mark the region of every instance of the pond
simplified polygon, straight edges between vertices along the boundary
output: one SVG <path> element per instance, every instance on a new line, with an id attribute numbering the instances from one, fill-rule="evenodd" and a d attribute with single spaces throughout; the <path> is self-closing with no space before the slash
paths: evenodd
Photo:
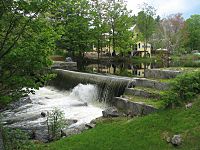
<path id="1" fill-rule="evenodd" d="M 164 63 L 158 63 L 154 62 L 148 63 L 122 63 L 108 62 L 104 63 L 106 62 L 102 63 L 88 63 L 82 64 L 84 63 L 78 63 L 78 71 L 83 72 L 99 74 L 114 75 L 124 76 L 133 77 L 145 77 L 145 69 L 161 68 L 165 67 L 169 67 L 170 66 L 169 62 L 168 64 Z"/>

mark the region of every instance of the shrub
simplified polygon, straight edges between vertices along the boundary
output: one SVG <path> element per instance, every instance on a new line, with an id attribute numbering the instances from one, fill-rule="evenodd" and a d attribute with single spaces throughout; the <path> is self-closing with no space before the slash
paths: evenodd
<path id="1" fill-rule="evenodd" d="M 61 136 L 61 130 L 64 126 L 65 125 L 64 114 L 63 112 L 56 108 L 55 108 L 50 112 L 48 112 L 47 117 L 47 121 L 48 131 L 49 139 L 50 141 L 54 140 L 58 140 Z"/>
<path id="2" fill-rule="evenodd" d="M 170 90 L 165 92 L 163 96 L 163 98 L 165 102 L 166 106 L 174 106 L 181 105 L 181 104 L 189 102 L 199 94 L 200 94 L 200 71 L 195 71 L 197 72 L 193 72 L 182 74 L 178 76 L 171 82 L 171 86 Z"/>
<path id="3" fill-rule="evenodd" d="M 0 132 L 2 136 L 3 139 L 3 143 L 0 143 L 1 144 L 3 144 L 3 148 L 6 150 L 27 150 L 34 149 L 34 145 L 32 141 L 29 140 L 29 138 L 28 134 L 19 129 L 13 129 L 5 127 L 2 124 L 2 117 L 0 113 Z"/>

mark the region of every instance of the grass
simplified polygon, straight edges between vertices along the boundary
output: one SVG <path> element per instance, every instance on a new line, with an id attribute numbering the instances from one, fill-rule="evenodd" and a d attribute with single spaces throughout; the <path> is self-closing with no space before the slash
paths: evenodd
<path id="1" fill-rule="evenodd" d="M 150 93 L 161 94 L 164 92 L 162 90 L 150 88 L 148 87 L 137 86 L 132 89 L 136 89 L 146 91 Z"/>
<path id="2" fill-rule="evenodd" d="M 125 118 L 119 119 L 110 119 L 106 121 L 100 122 L 97 124 L 96 128 L 87 131 L 79 135 L 75 135 L 69 138 L 64 138 L 58 141 L 47 144 L 37 144 L 37 150 L 171 150 L 175 149 L 188 150 L 196 150 L 200 149 L 200 113 L 199 109 L 200 105 L 200 98 L 194 103 L 192 108 L 186 110 L 185 108 L 178 108 L 171 110 L 163 110 L 159 112 L 146 116 L 142 117 L 138 117 L 130 119 Z M 179 147 L 175 147 L 170 144 L 166 142 L 165 138 L 175 134 L 181 134 L 183 141 Z"/>
<path id="3" fill-rule="evenodd" d="M 157 99 L 149 98 L 145 98 L 137 96 L 131 96 L 129 95 L 127 96 L 129 101 L 136 102 L 141 102 L 145 104 L 150 105 L 154 107 L 160 109 L 158 108 L 163 108 L 164 104 L 163 106 L 163 101 L 161 101 Z"/>

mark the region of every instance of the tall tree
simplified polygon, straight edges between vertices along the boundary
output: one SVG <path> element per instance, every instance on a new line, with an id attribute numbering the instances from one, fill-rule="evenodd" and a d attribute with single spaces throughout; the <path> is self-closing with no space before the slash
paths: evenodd
<path id="1" fill-rule="evenodd" d="M 146 3 L 144 3 L 142 9 L 143 10 L 139 12 L 137 18 L 137 24 L 136 22 L 138 29 L 139 27 L 139 31 L 142 33 L 144 42 L 144 50 L 146 53 L 147 47 L 147 43 L 149 42 L 150 38 L 155 30 L 156 24 L 155 19 L 154 21 L 155 12 L 156 12 L 154 7 L 151 6 Z"/>
<path id="2" fill-rule="evenodd" d="M 133 24 L 133 17 L 130 16 L 131 12 L 127 10 L 126 3 L 124 0 L 116 1 L 118 0 L 107 0 L 106 3 L 107 4 L 106 7 L 105 11 L 106 13 L 106 19 L 110 27 L 111 38 L 113 51 L 113 55 L 116 55 L 116 51 L 121 52 L 127 51 L 127 47 L 129 46 L 130 47 L 131 31 L 129 30 Z"/>
<path id="3" fill-rule="evenodd" d="M 166 18 L 165 18 L 161 21 L 161 25 L 164 39 L 165 45 L 168 51 L 171 53 L 177 52 L 180 47 L 181 47 L 182 35 L 181 30 L 183 29 L 184 25 L 184 17 L 183 19 L 182 14 L 178 13 L 179 14 L 174 14 L 170 15 Z"/>
<path id="4" fill-rule="evenodd" d="M 186 38 L 188 39 L 185 39 L 186 43 L 186 46 L 190 48 L 190 50 L 200 50 L 200 15 L 193 15 L 188 19 L 186 21 L 186 25 L 184 29 L 187 35 Z"/>
<path id="5" fill-rule="evenodd" d="M 99 60 L 99 57 L 100 51 L 102 55 L 102 48 L 106 45 L 108 44 L 108 40 L 105 34 L 106 33 L 108 32 L 108 26 L 106 22 L 105 21 L 105 12 L 104 14 L 105 5 L 102 0 L 94 0 L 96 1 L 92 1 L 91 6 L 92 4 L 92 12 L 91 10 L 92 24 L 91 28 L 92 30 L 92 34 L 91 39 L 93 39 L 93 45 L 97 48 L 98 58 Z"/>
<path id="6" fill-rule="evenodd" d="M 63 34 L 62 32 L 61 38 L 59 41 L 59 45 L 63 48 L 70 52 L 75 53 L 73 52 L 78 52 L 80 57 L 82 57 L 83 56 L 85 51 L 87 51 L 91 49 L 90 29 L 91 20 L 89 0 L 68 0 L 65 5 L 60 8 L 61 13 L 62 11 L 62 16 L 58 16 L 60 17 L 55 19 L 57 19 L 62 20 Z"/>

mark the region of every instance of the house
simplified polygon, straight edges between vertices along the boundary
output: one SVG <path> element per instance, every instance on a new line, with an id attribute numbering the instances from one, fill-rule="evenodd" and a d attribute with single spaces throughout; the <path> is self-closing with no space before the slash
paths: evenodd
<path id="1" fill-rule="evenodd" d="M 133 33 L 132 38 L 135 44 L 134 44 L 130 46 L 130 50 L 129 54 L 132 56 L 138 56 L 142 57 L 146 56 L 147 57 L 151 57 L 151 52 L 152 48 L 151 44 L 147 43 L 146 47 L 146 51 L 145 49 L 145 45 L 144 41 L 140 40 L 139 40 L 141 36 L 141 34 L 137 28 L 135 24 L 133 27 L 128 30 L 131 31 Z M 109 37 L 110 35 L 107 33 L 103 33 L 102 36 L 103 39 L 106 39 L 106 43 L 104 43 L 104 47 L 103 47 L 99 50 L 101 52 L 101 56 L 106 54 L 110 55 L 110 57 L 113 51 L 113 49 L 111 45 L 110 46 Z M 98 48 L 93 45 L 93 51 L 95 52 L 99 51 L 97 49 Z"/>
<path id="2" fill-rule="evenodd" d="M 147 43 L 146 47 L 146 51 L 145 48 L 145 42 L 139 39 L 141 39 L 140 36 L 141 38 L 140 34 L 141 35 L 137 27 L 136 26 L 135 24 L 130 30 L 133 32 L 133 36 L 132 37 L 135 42 L 136 42 L 132 47 L 131 56 L 138 56 L 142 57 L 146 56 L 147 57 L 151 57 L 151 52 L 152 48 L 151 44 Z"/>

